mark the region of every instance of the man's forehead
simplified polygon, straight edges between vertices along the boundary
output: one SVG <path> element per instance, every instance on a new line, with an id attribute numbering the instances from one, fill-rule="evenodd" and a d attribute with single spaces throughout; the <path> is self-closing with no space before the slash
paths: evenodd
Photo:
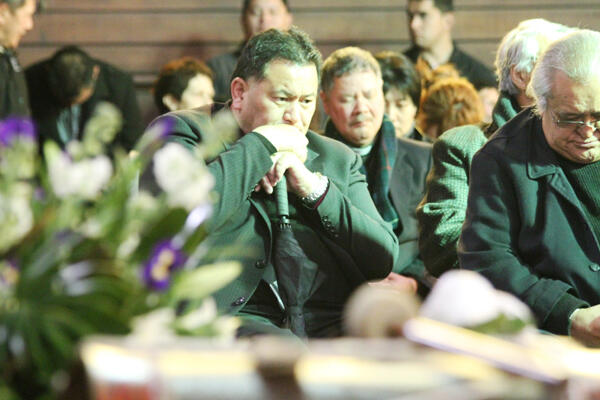
<path id="1" fill-rule="evenodd" d="M 435 9 L 436 9 L 435 4 L 433 0 L 409 0 L 407 4 L 407 7 L 408 11 L 429 11 Z"/>
<path id="2" fill-rule="evenodd" d="M 343 74 L 334 78 L 334 85 L 340 89 L 352 90 L 353 89 L 358 89 L 356 82 L 351 82 L 352 80 L 359 79 L 361 84 L 371 83 L 376 85 L 380 83 L 381 79 L 379 75 L 374 71 L 367 68 L 361 69 L 356 69 Z"/>
<path id="3" fill-rule="evenodd" d="M 248 10 L 250 10 L 256 7 L 273 8 L 283 9 L 286 10 L 287 8 L 283 0 L 250 0 L 250 2 L 248 6 Z"/>

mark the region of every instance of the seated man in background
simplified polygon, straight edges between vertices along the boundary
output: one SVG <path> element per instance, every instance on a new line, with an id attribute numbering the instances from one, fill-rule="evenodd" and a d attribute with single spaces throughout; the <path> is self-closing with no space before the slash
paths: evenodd
<path id="1" fill-rule="evenodd" d="M 380 66 L 383 83 L 383 88 L 385 104 L 385 113 L 394 125 L 397 137 L 404 137 L 416 140 L 422 140 L 422 136 L 417 130 L 415 126 L 415 120 L 420 102 L 421 92 L 421 82 L 420 77 L 411 61 L 403 55 L 392 51 L 383 51 L 374 55 Z"/>
<path id="2" fill-rule="evenodd" d="M 370 192 L 377 209 L 384 219 L 391 224 L 399 240 L 400 248 L 399 258 L 389 279 L 415 287 L 416 282 L 409 278 L 402 278 L 398 273 L 417 279 L 421 284 L 422 293 L 426 292 L 428 282 L 423 275 L 424 267 L 419 257 L 417 239 L 418 234 L 415 213 L 415 209 L 424 194 L 425 179 L 431 164 L 431 145 L 403 138 L 397 138 L 394 126 L 384 113 L 385 107 L 381 74 L 379 64 L 369 52 L 355 47 L 348 47 L 334 51 L 324 62 L 321 86 L 321 97 L 325 111 L 331 119 L 326 123 L 325 135 L 345 143 L 364 161 L 361 171 L 365 174 Z"/>
<path id="3" fill-rule="evenodd" d="M 0 120 L 10 116 L 29 116 L 30 108 L 25 78 L 15 52 L 23 36 L 33 28 L 33 16 L 36 10 L 37 0 L 0 0 Z"/>
<path id="4" fill-rule="evenodd" d="M 207 165 L 215 180 L 215 190 L 219 197 L 208 224 L 208 232 L 213 248 L 229 251 L 215 251 L 203 261 L 209 262 L 217 259 L 235 259 L 241 263 L 243 271 L 237 279 L 216 293 L 215 298 L 221 312 L 238 315 L 244 323 L 238 334 L 248 335 L 266 331 L 285 334 L 289 326 L 295 334 L 311 337 L 337 336 L 341 334 L 342 311 L 347 298 L 356 287 L 369 280 L 381 279 L 388 275 L 397 258 L 398 242 L 389 225 L 381 219 L 370 197 L 364 177 L 360 172 L 361 158 L 342 144 L 307 130 L 317 101 L 321 63 L 321 55 L 305 33 L 293 28 L 286 32 L 273 29 L 254 36 L 243 49 L 231 81 L 232 101 L 227 105 L 243 135 Z M 277 235 L 280 210 L 272 192 L 286 188 L 274 188 L 284 174 L 287 178 L 287 186 L 290 223 L 303 259 L 301 269 L 312 267 L 317 269 L 320 279 L 300 285 L 300 289 L 312 292 L 303 309 L 305 333 L 294 329 L 295 323 L 289 319 L 295 307 L 287 301 L 280 290 L 295 278 L 284 272 L 285 263 L 273 249 L 278 247 Z M 204 140 L 209 117 L 199 109 L 172 112 L 158 118 L 155 122 L 173 121 L 172 140 L 191 148 Z"/>
<path id="5" fill-rule="evenodd" d="M 541 19 L 523 21 L 515 28 L 505 35 L 498 48 L 495 62 L 501 96 L 492 113 L 493 123 L 485 129 L 481 126 L 471 125 L 453 129 L 444 133 L 433 145 L 433 165 L 427 180 L 427 188 L 425 197 L 417 209 L 417 216 L 419 224 L 419 246 L 426 269 L 436 277 L 448 270 L 459 267 L 458 258 L 456 250 L 461 230 L 465 217 L 469 187 L 469 173 L 473 156 L 484 144 L 489 136 L 526 106 L 531 105 L 532 100 L 525 92 L 531 73 L 536 61 L 551 41 L 561 37 L 568 29 L 564 26 Z"/>
<path id="6" fill-rule="evenodd" d="M 123 118 L 121 131 L 116 134 L 115 142 L 128 151 L 132 148 L 142 132 L 140 112 L 132 79 L 130 75 L 119 69 L 102 61 L 90 57 L 87 53 L 75 46 L 68 46 L 59 50 L 50 58 L 28 67 L 25 71 L 29 93 L 33 120 L 37 125 L 40 141 L 51 139 L 64 147 L 69 141 L 81 139 L 83 128 L 100 102 L 109 102 L 118 108 Z"/>
<path id="7" fill-rule="evenodd" d="M 536 108 L 524 110 L 500 128 L 473 158 L 466 218 L 459 243 L 458 254 L 461 267 L 477 271 L 485 276 L 498 288 L 514 294 L 523 300 L 532 309 L 540 328 L 559 334 L 568 334 L 588 345 L 600 345 L 600 247 L 597 239 L 600 235 L 600 115 L 600 32 L 579 29 L 550 44 L 534 68 L 529 87 Z"/>
<path id="8" fill-rule="evenodd" d="M 287 0 L 243 0 L 240 21 L 242 29 L 244 33 L 244 40 L 237 50 L 211 58 L 207 63 L 214 74 L 215 101 L 220 102 L 224 102 L 230 99 L 230 86 L 231 76 L 245 43 L 252 37 L 257 34 L 272 28 L 276 29 L 285 30 L 289 29 L 292 25 L 293 19 Z"/>
<path id="9" fill-rule="evenodd" d="M 212 79 L 213 75 L 212 71 L 201 61 L 191 57 L 184 57 L 169 62 L 162 67 L 156 80 L 153 87 L 153 95 L 156 106 L 160 114 L 172 111 L 202 107 L 213 103 L 214 91 L 213 83 Z"/>

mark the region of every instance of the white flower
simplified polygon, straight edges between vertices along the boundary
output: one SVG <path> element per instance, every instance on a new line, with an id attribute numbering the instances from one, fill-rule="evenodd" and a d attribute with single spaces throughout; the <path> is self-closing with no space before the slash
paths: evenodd
<path id="1" fill-rule="evenodd" d="M 33 225 L 33 214 L 30 207 L 28 197 L 23 193 L 17 192 L 15 196 L 14 192 L 10 197 L 0 193 L 0 236 L 3 240 L 0 240 L 0 252 L 4 251 L 20 241 L 30 230 Z"/>
<path id="2" fill-rule="evenodd" d="M 112 175 L 112 165 L 110 160 L 107 156 L 102 155 L 73 162 L 66 153 L 50 146 L 46 146 L 46 154 L 51 185 L 54 192 L 58 197 L 63 198 L 70 196 L 76 196 L 88 199 L 95 199 L 108 182 Z"/>
<path id="3" fill-rule="evenodd" d="M 169 204 L 173 206 L 180 206 L 190 211 L 199 205 L 206 204 L 209 200 L 210 191 L 214 185 L 214 177 L 208 171 L 203 161 L 195 156 L 181 145 L 174 143 L 169 143 L 154 154 L 154 173 L 157 183 L 167 194 Z"/>

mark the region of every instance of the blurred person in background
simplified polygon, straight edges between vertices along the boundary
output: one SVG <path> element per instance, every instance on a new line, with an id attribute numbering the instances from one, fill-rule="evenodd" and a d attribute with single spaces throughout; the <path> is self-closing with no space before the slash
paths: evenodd
<path id="1" fill-rule="evenodd" d="M 132 77 L 124 71 L 103 61 L 91 57 L 83 50 L 75 46 L 66 46 L 56 51 L 50 58 L 29 66 L 25 72 L 31 105 L 32 117 L 37 126 L 40 141 L 51 139 L 63 147 L 72 140 L 80 140 L 83 133 L 83 129 L 99 103 L 108 102 L 115 106 L 120 112 L 122 119 L 121 129 L 116 135 L 114 142 L 126 150 L 132 149 L 143 130 L 138 102 Z"/>
<path id="2" fill-rule="evenodd" d="M 483 116 L 483 106 L 477 92 L 471 83 L 463 78 L 449 78 L 440 80 L 435 83 L 425 92 L 417 118 L 417 123 L 421 132 L 431 140 L 434 141 L 444 132 L 453 127 L 471 124 L 478 124 L 482 122 Z"/>
<path id="3" fill-rule="evenodd" d="M 214 94 L 213 79 L 212 81 L 213 74 L 209 67 L 200 60 L 190 57 L 184 57 L 169 62 L 162 67 L 156 80 L 153 87 L 153 95 L 155 104 L 160 114 L 172 111 L 202 107 L 213 103 Z"/>
<path id="4" fill-rule="evenodd" d="M 283 30 L 287 30 L 291 27 L 293 20 L 289 5 L 287 0 L 243 0 L 241 13 L 240 22 L 244 35 L 244 39 L 242 43 L 235 51 L 227 53 L 212 58 L 206 63 L 214 73 L 215 102 L 225 102 L 231 98 L 230 87 L 231 77 L 243 47 L 250 38 L 257 34 L 272 28 Z"/>
<path id="5" fill-rule="evenodd" d="M 421 82 L 420 77 L 411 61 L 402 54 L 391 51 L 383 51 L 374 55 L 380 66 L 383 83 L 383 88 L 385 104 L 385 113 L 393 123 L 395 128 L 397 137 L 404 137 L 416 140 L 422 140 L 422 136 L 417 130 L 415 126 L 415 120 L 420 102 L 421 92 Z"/>
<path id="6" fill-rule="evenodd" d="M 412 45 L 404 54 L 415 63 L 420 59 L 428 64 L 433 71 L 440 66 L 449 63 L 454 65 L 462 76 L 468 79 L 478 90 L 484 87 L 496 88 L 496 80 L 492 71 L 482 63 L 460 49 L 452 38 L 452 29 L 455 23 L 453 0 L 408 0 L 406 8 L 410 40 Z"/>
<path id="7" fill-rule="evenodd" d="M 36 0 L 0 0 L 0 120 L 10 116 L 29 116 L 30 108 L 26 83 L 22 68 L 16 56 L 15 52 L 23 36 L 33 28 L 33 16 L 36 10 Z"/>

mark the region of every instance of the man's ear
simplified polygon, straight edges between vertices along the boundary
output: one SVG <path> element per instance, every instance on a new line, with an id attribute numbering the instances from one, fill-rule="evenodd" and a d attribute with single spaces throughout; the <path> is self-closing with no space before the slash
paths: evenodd
<path id="1" fill-rule="evenodd" d="M 329 110 L 329 105 L 326 93 L 322 90 L 319 93 L 319 94 L 323 107 L 324 110 L 327 115 L 330 115 Z"/>
<path id="2" fill-rule="evenodd" d="M 230 87 L 232 100 L 231 107 L 233 109 L 240 109 L 241 106 L 246 97 L 249 87 L 248 83 L 244 79 L 237 77 L 232 80 Z"/>
<path id="3" fill-rule="evenodd" d="M 162 97 L 162 101 L 165 106 L 171 111 L 175 111 L 179 109 L 180 102 L 171 94 L 167 94 Z"/>
<path id="4" fill-rule="evenodd" d="M 100 66 L 98 65 L 94 65 L 92 73 L 92 76 L 94 81 L 98 78 L 100 71 Z"/>
<path id="5" fill-rule="evenodd" d="M 524 92 L 526 89 L 530 79 L 530 74 L 523 71 L 518 71 L 514 64 L 510 69 L 510 77 L 515 86 L 521 91 Z"/>

